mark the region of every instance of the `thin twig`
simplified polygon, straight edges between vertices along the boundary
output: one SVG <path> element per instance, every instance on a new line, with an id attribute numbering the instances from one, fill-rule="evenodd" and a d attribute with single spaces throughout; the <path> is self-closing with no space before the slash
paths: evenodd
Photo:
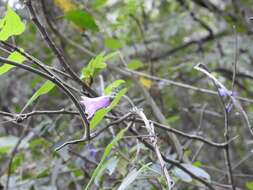
<path id="1" fill-rule="evenodd" d="M 157 137 L 155 133 L 154 127 L 148 120 L 142 110 L 136 108 L 135 113 L 141 117 L 149 134 L 151 137 L 149 139 L 155 150 L 155 152 L 160 163 L 162 171 L 163 171 L 165 179 L 167 184 L 168 190 L 171 190 L 173 188 L 174 182 L 169 174 L 161 153 L 158 146 L 157 141 L 158 141 Z"/>
<path id="2" fill-rule="evenodd" d="M 194 68 L 199 71 L 203 73 L 211 79 L 218 87 L 223 89 L 228 96 L 229 96 L 232 101 L 234 105 L 241 114 L 244 120 L 244 122 L 246 126 L 249 130 L 252 136 L 253 136 L 253 130 L 252 130 L 250 122 L 246 113 L 242 107 L 240 103 L 232 94 L 223 84 L 219 81 L 210 73 L 205 69 L 201 67 L 201 64 L 197 64 Z"/>
<path id="3" fill-rule="evenodd" d="M 95 96 L 97 96 L 97 93 L 90 88 L 87 84 L 82 81 L 79 77 L 71 68 L 67 62 L 62 52 L 61 51 L 52 40 L 49 36 L 47 32 L 37 17 L 37 16 L 33 7 L 32 4 L 31 0 L 26 0 L 25 3 L 28 8 L 30 13 L 31 19 L 35 25 L 36 25 L 42 36 L 45 41 L 50 48 L 56 56 L 66 71 L 72 76 L 74 80 L 82 86 L 86 90 L 91 94 Z"/>
<path id="4" fill-rule="evenodd" d="M 228 116 L 228 110 L 226 106 L 225 102 L 222 96 L 221 96 L 218 91 L 220 87 L 221 88 L 226 91 L 226 94 L 230 96 L 231 100 L 233 98 L 229 91 L 228 91 L 224 85 L 220 83 L 217 79 L 206 70 L 202 68 L 198 65 L 194 67 L 200 71 L 207 75 L 210 79 L 211 78 L 214 83 L 215 87 L 216 86 L 218 94 L 219 94 L 219 99 L 221 103 L 224 113 L 224 124 L 225 134 L 224 132 L 225 140 L 229 142 L 230 136 Z M 224 147 L 225 158 L 225 162 L 227 167 L 227 170 L 228 180 L 231 185 L 233 190 L 236 190 L 236 187 L 234 183 L 232 168 L 231 164 L 230 151 L 229 147 L 230 148 L 229 144 L 225 144 L 227 145 Z"/>
<path id="5" fill-rule="evenodd" d="M 81 118 L 85 128 L 86 128 L 86 134 L 88 138 L 89 136 L 89 123 L 86 117 L 85 111 L 84 111 L 79 102 L 75 97 L 65 85 L 61 83 L 62 82 L 53 76 L 48 75 L 48 74 L 36 69 L 31 67 L 24 64 L 20 64 L 14 61 L 13 61 L 0 57 L 0 62 L 5 63 L 7 63 L 23 69 L 27 71 L 31 72 L 49 80 L 56 84 L 59 88 L 63 90 L 65 93 L 72 101 L 75 105 L 79 112 L 81 116 Z"/>
<path id="6" fill-rule="evenodd" d="M 156 76 L 152 76 L 148 74 L 132 70 L 125 68 L 121 68 L 113 66 L 115 65 L 109 64 L 108 67 L 112 70 L 124 76 L 129 77 L 131 78 L 136 76 L 136 77 L 140 76 L 156 81 L 162 82 L 167 85 L 172 85 L 178 87 L 187 89 L 202 93 L 208 94 L 210 95 L 214 95 L 218 96 L 218 93 L 215 91 L 190 85 L 184 83 L 178 82 L 172 80 L 166 79 L 161 78 Z M 253 103 L 253 99 L 249 99 L 244 97 L 237 96 L 234 98 L 249 103 Z"/>

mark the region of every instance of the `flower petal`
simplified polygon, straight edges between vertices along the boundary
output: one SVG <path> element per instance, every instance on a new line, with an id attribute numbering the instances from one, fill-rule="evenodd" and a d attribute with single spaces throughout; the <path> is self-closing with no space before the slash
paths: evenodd
<path id="1" fill-rule="evenodd" d="M 110 97 L 108 96 L 102 96 L 94 98 L 91 98 L 83 96 L 82 95 L 80 103 L 85 106 L 85 110 L 88 115 L 88 119 L 89 119 L 94 115 L 96 111 L 102 108 L 104 108 L 110 105 Z"/>

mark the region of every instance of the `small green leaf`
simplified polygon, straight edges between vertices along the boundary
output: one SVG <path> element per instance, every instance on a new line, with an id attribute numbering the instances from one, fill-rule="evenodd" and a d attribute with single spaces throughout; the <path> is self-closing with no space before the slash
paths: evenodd
<path id="1" fill-rule="evenodd" d="M 92 176 L 85 189 L 86 190 L 90 189 L 90 187 L 96 177 L 100 172 L 101 169 L 103 169 L 103 165 L 106 163 L 106 159 L 107 159 L 112 149 L 123 136 L 126 131 L 129 128 L 124 128 L 126 129 L 121 130 L 117 135 L 111 142 L 111 143 L 107 145 L 104 152 L 100 162 L 92 174 Z"/>
<path id="2" fill-rule="evenodd" d="M 106 65 L 104 58 L 104 53 L 101 53 L 98 55 L 89 62 L 88 66 L 83 68 L 82 70 L 82 74 L 81 78 L 83 79 L 87 79 L 91 77 L 96 77 L 96 76 L 102 69 L 106 68 L 107 65 Z"/>
<path id="3" fill-rule="evenodd" d="M 113 84 L 108 85 L 104 91 L 105 96 L 106 95 L 110 95 L 112 93 L 113 89 L 118 88 L 120 85 L 125 83 L 125 81 L 123 80 L 117 80 L 112 83 Z"/>
<path id="4" fill-rule="evenodd" d="M 94 114 L 94 115 L 91 121 L 90 122 L 90 129 L 95 129 L 95 128 L 103 119 L 107 112 L 107 108 L 103 108 L 99 110 Z"/>
<path id="5" fill-rule="evenodd" d="M 24 32 L 25 28 L 25 24 L 21 21 L 20 17 L 10 8 L 8 7 L 7 13 L 6 13 L 4 18 L 1 20 L 0 21 L 0 40 L 5 41 L 11 36 L 15 35 L 19 35 Z"/>
<path id="6" fill-rule="evenodd" d="M 109 107 L 105 108 L 103 108 L 97 111 L 94 115 L 94 116 L 90 122 L 90 128 L 91 130 L 95 129 L 95 128 L 103 119 L 105 115 L 109 112 L 115 107 L 117 106 L 122 96 L 127 92 L 127 88 L 125 88 L 121 90 L 116 96 L 112 102 Z"/>
<path id="7" fill-rule="evenodd" d="M 124 96 L 126 94 L 127 90 L 127 88 L 125 88 L 119 91 L 119 92 L 114 99 L 108 108 L 110 112 L 114 107 L 116 107 L 117 106 L 123 95 Z"/>
<path id="8" fill-rule="evenodd" d="M 100 71 L 107 67 L 106 63 L 105 62 L 110 59 L 114 57 L 120 53 L 118 52 L 114 52 L 110 53 L 107 55 L 103 52 L 99 54 L 94 58 L 92 58 L 90 62 L 89 61 L 88 66 L 83 68 L 82 71 L 81 79 L 86 79 L 84 80 L 91 78 L 95 78 Z"/>
<path id="9" fill-rule="evenodd" d="M 144 64 L 139 60 L 136 59 L 132 60 L 132 61 L 128 63 L 127 67 L 130 69 L 131 69 L 135 70 L 140 68 L 144 66 Z"/>
<path id="10" fill-rule="evenodd" d="M 167 120 L 167 122 L 171 124 L 179 120 L 181 118 L 177 115 L 172 116 L 174 115 L 170 116 Z"/>
<path id="11" fill-rule="evenodd" d="M 50 168 L 47 168 L 43 170 L 38 173 L 35 177 L 36 179 L 37 177 L 37 179 L 46 177 L 50 175 Z"/>
<path id="12" fill-rule="evenodd" d="M 245 184 L 247 189 L 249 190 L 253 190 L 253 182 L 246 182 L 246 184 Z"/>
<path id="13" fill-rule="evenodd" d="M 73 164 L 69 164 L 68 167 L 71 172 L 72 170 L 72 172 L 75 176 L 76 177 L 84 176 L 83 175 L 83 170 L 77 167 Z"/>
<path id="14" fill-rule="evenodd" d="M 14 61 L 21 64 L 22 63 L 26 60 L 26 58 L 18 52 L 15 51 L 13 52 L 8 56 L 8 60 Z M 14 66 L 9 64 L 5 64 L 1 66 L 0 69 L 0 75 L 1 75 L 8 72 L 10 70 L 14 67 L 16 66 Z"/>
<path id="15" fill-rule="evenodd" d="M 106 4 L 108 0 L 95 0 L 92 2 L 92 6 L 95 10 L 96 9 L 100 8 Z"/>
<path id="16" fill-rule="evenodd" d="M 68 20 L 72 22 L 76 25 L 83 29 L 89 29 L 96 32 L 97 31 L 99 31 L 99 29 L 93 17 L 93 16 L 86 12 L 82 10 L 73 10 L 75 11 L 70 11 L 66 13 L 64 17 Z"/>
<path id="17" fill-rule="evenodd" d="M 23 164 L 25 160 L 25 156 L 23 152 L 21 152 L 15 156 L 13 162 L 12 161 L 11 171 L 12 173 L 18 170 L 16 169 Z"/>
<path id="18" fill-rule="evenodd" d="M 33 94 L 33 95 L 28 101 L 25 106 L 26 107 L 28 106 L 33 102 L 40 96 L 46 94 L 54 88 L 55 84 L 48 80 Z"/>
<path id="19" fill-rule="evenodd" d="M 104 61 L 106 61 L 110 59 L 111 59 L 117 55 L 121 54 L 118 52 L 120 51 L 116 51 L 114 52 L 107 54 L 109 55 L 104 56 Z"/>
<path id="20" fill-rule="evenodd" d="M 120 40 L 113 38 L 106 38 L 104 44 L 105 42 L 105 46 L 110 49 L 115 50 L 122 48 L 122 44 Z"/>
<path id="21" fill-rule="evenodd" d="M 197 167 L 201 167 L 203 165 L 200 161 L 196 161 L 192 164 Z"/>

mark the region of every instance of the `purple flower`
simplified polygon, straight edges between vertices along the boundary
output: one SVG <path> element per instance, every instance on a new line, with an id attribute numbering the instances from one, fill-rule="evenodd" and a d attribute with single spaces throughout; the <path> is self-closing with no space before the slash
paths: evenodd
<path id="1" fill-rule="evenodd" d="M 231 92 L 231 96 L 236 97 L 237 96 L 237 92 L 233 91 Z"/>
<path id="2" fill-rule="evenodd" d="M 224 97 L 228 97 L 226 96 L 228 95 L 226 90 L 222 88 L 218 88 L 218 92 L 220 96 Z"/>
<path id="3" fill-rule="evenodd" d="M 102 96 L 94 98 L 90 98 L 85 96 L 81 96 L 81 98 L 82 100 L 80 101 L 81 105 L 85 107 L 85 111 L 88 116 L 87 118 L 89 119 L 94 115 L 96 111 L 102 108 L 104 108 L 110 105 L 110 97 L 108 96 Z"/>
<path id="4" fill-rule="evenodd" d="M 97 150 L 92 146 L 94 145 L 88 144 L 87 146 L 89 153 L 91 157 L 95 157 L 97 153 Z"/>
<path id="5" fill-rule="evenodd" d="M 219 95 L 226 98 L 228 96 L 233 96 L 233 97 L 237 96 L 237 93 L 234 91 L 228 91 L 225 89 L 221 87 L 217 89 L 219 90 L 218 91 Z"/>
<path id="6" fill-rule="evenodd" d="M 233 107 L 233 103 L 231 103 L 227 105 L 226 108 L 227 112 L 230 113 L 231 112 Z"/>

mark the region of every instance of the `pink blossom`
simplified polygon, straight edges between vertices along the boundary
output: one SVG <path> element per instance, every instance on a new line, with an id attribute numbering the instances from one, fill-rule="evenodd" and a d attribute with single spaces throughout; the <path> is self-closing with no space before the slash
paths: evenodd
<path id="1" fill-rule="evenodd" d="M 87 118 L 90 119 L 95 113 L 97 111 L 102 108 L 104 108 L 110 105 L 110 97 L 108 96 L 102 96 L 94 98 L 90 98 L 85 96 L 81 96 L 81 102 L 80 100 L 81 105 L 85 107 L 85 111 L 88 116 Z"/>

